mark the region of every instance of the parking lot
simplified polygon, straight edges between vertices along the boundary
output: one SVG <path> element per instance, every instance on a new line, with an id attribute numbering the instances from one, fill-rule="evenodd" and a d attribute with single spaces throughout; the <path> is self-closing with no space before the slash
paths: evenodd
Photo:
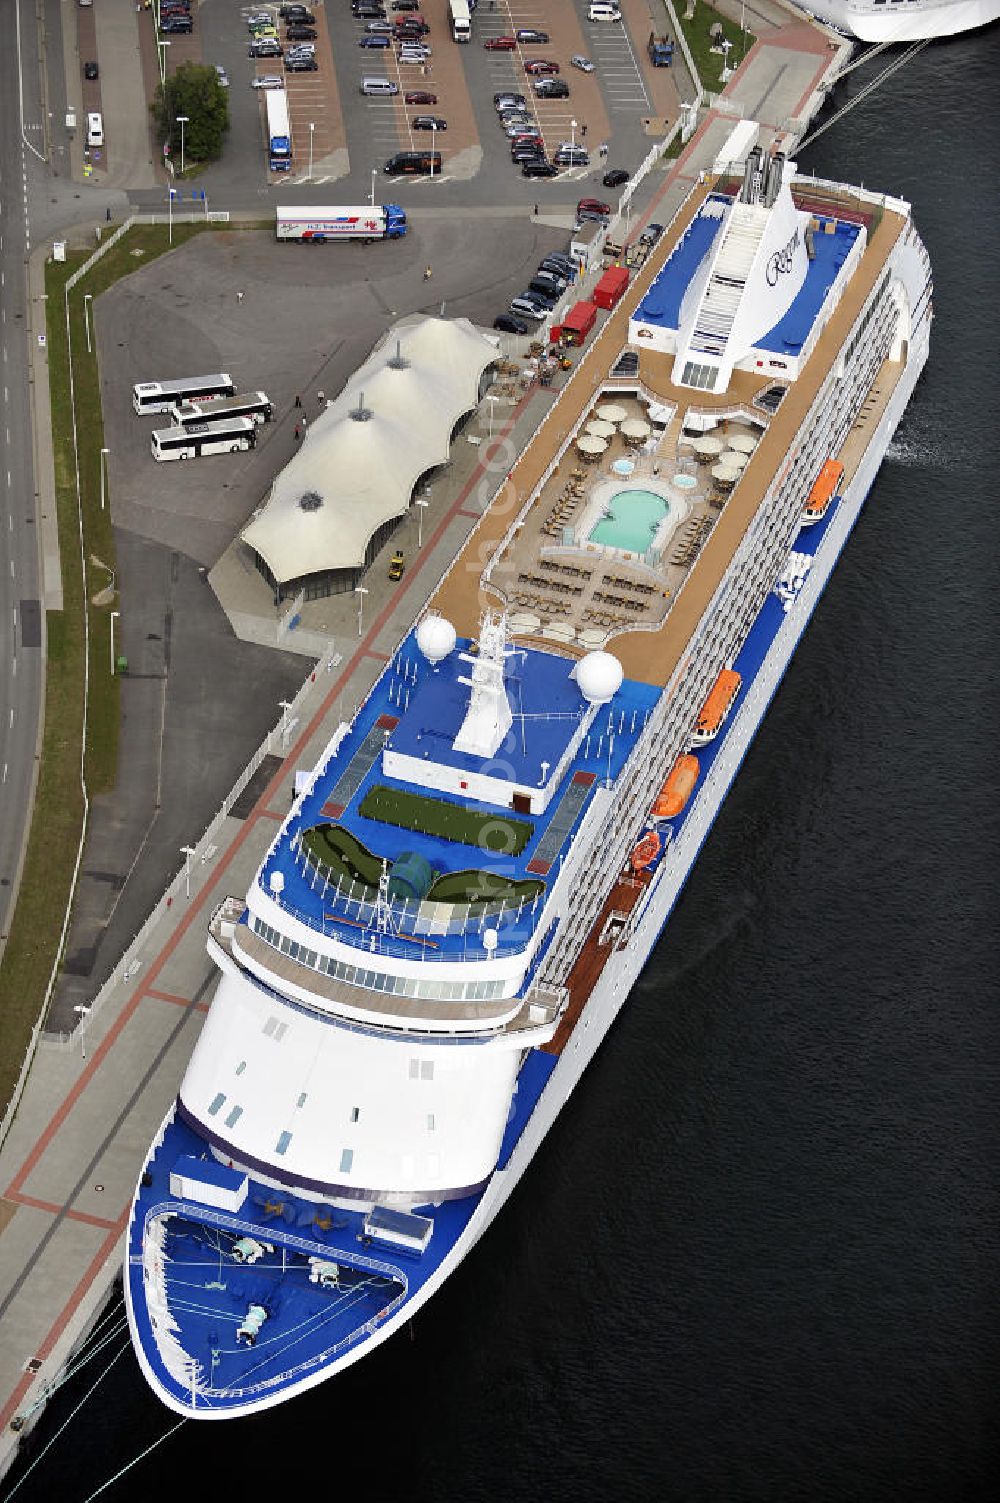
<path id="1" fill-rule="evenodd" d="M 678 113 L 671 69 L 652 69 L 645 50 L 651 24 L 646 0 L 621 0 L 626 24 L 587 21 L 587 0 L 499 0 L 482 0 L 473 16 L 471 43 L 455 44 L 450 33 L 447 0 L 420 0 L 431 54 L 422 62 L 403 62 L 396 49 L 361 46 L 369 21 L 352 15 L 349 0 L 315 0 L 315 71 L 286 72 L 282 57 L 249 58 L 247 16 L 271 11 L 281 46 L 288 41 L 276 5 L 203 5 L 195 7 L 194 32 L 171 34 L 165 62 L 169 71 L 188 59 L 221 64 L 229 75 L 231 128 L 222 161 L 205 168 L 198 178 L 215 196 L 237 182 L 276 190 L 309 182 L 319 185 L 353 178 L 346 198 L 368 197 L 372 175 L 398 150 L 435 149 L 442 154 L 439 182 L 467 180 L 485 172 L 501 197 L 520 202 L 550 190 L 547 181 L 524 182 L 492 110 L 492 95 L 503 88 L 524 94 L 549 156 L 565 141 L 586 146 L 596 167 L 600 144 L 608 144 L 607 163 L 630 170 L 647 151 L 650 138 Z M 292 172 L 270 173 L 266 157 L 265 91 L 250 88 L 253 77 L 280 76 L 288 95 L 294 158 Z M 534 59 L 554 62 L 570 92 L 567 98 L 538 98 L 524 64 Z M 396 96 L 368 97 L 360 92 L 364 76 L 386 77 L 400 90 Z M 77 18 L 82 56 L 93 51 L 93 19 L 84 8 Z M 153 49 L 151 18 L 146 11 L 135 17 L 144 55 Z M 446 123 L 435 131 L 413 129 L 418 114 L 432 114 Z M 548 42 L 517 41 L 516 33 L 527 27 L 547 33 Z M 554 183 L 580 180 L 588 169 L 570 166 Z M 515 39 L 512 50 L 488 50 L 483 43 L 505 37 Z M 99 108 L 100 84 L 88 83 L 90 107 Z M 434 101 L 406 104 L 406 93 L 426 94 Z M 593 72 L 572 65 L 574 55 L 593 62 Z"/>

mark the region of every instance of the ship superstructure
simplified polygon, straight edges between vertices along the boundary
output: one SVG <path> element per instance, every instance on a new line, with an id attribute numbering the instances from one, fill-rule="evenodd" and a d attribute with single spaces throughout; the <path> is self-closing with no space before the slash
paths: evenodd
<path id="1" fill-rule="evenodd" d="M 463 1258 L 504 1202 L 623 1002 L 661 929 L 853 523 L 927 356 L 930 316 L 930 267 L 904 202 L 797 176 L 792 163 L 754 148 L 741 178 L 715 177 L 696 188 L 593 346 L 352 721 L 338 725 L 244 898 L 228 898 L 212 918 L 208 945 L 222 978 L 175 1104 L 146 1163 L 130 1226 L 126 1290 L 132 1331 L 145 1373 L 166 1404 L 193 1417 L 222 1418 L 274 1405 L 356 1360 L 405 1321 Z"/>

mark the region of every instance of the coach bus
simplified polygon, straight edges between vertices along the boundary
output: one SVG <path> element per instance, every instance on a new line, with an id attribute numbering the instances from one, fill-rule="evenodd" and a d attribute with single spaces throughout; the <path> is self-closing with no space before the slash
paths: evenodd
<path id="1" fill-rule="evenodd" d="M 185 401 L 175 404 L 172 410 L 172 418 L 174 422 L 185 426 L 205 422 L 215 422 L 235 417 L 251 417 L 258 425 L 271 421 L 273 413 L 272 404 L 264 391 L 257 391 L 211 401 Z"/>
<path id="2" fill-rule="evenodd" d="M 234 395 L 237 389 L 230 374 L 220 373 L 160 382 L 137 383 L 133 389 L 133 407 L 137 414 L 168 412 L 179 402 L 207 400 Z"/>
<path id="3" fill-rule="evenodd" d="M 177 424 L 167 429 L 154 431 L 151 436 L 151 453 L 157 461 L 192 458 L 218 453 L 227 453 L 251 449 L 256 446 L 257 426 L 252 418 L 236 417 L 224 421 L 185 425 Z"/>

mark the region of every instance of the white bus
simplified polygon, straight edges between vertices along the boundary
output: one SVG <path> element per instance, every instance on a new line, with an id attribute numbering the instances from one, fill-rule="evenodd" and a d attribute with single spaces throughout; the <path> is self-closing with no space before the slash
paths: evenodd
<path id="1" fill-rule="evenodd" d="M 251 417 L 258 425 L 271 421 L 273 413 L 272 404 L 264 391 L 258 391 L 210 401 L 185 401 L 175 404 L 171 412 L 173 422 L 184 426 L 207 422 L 215 422 L 235 417 Z"/>
<path id="2" fill-rule="evenodd" d="M 133 407 L 137 414 L 170 412 L 176 403 L 183 401 L 210 400 L 215 398 L 233 396 L 237 390 L 230 374 L 221 373 L 161 382 L 137 383 L 133 389 Z"/>
<path id="3" fill-rule="evenodd" d="M 210 454 L 236 452 L 253 448 L 256 444 L 257 426 L 252 418 L 238 417 L 222 421 L 187 425 L 177 424 L 168 429 L 154 431 L 151 436 L 151 454 L 158 461 L 199 457 Z"/>

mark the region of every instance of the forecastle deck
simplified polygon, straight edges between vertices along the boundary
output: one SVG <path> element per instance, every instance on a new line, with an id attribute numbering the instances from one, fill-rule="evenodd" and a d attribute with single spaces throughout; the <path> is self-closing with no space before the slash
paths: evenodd
<path id="1" fill-rule="evenodd" d="M 664 619 L 613 632 L 611 647 L 628 677 L 661 686 L 671 679 L 694 631 L 729 568 L 735 552 L 787 456 L 794 454 L 797 436 L 860 311 L 879 279 L 907 221 L 901 213 L 870 201 L 860 203 L 847 192 L 824 199 L 825 210 L 857 218 L 861 209 L 869 223 L 868 246 L 797 381 L 789 386 L 732 495 L 728 499 Z M 453 621 L 460 634 L 475 635 L 483 608 L 496 606 L 501 591 L 482 577 L 486 566 L 508 543 L 513 525 L 535 522 L 555 459 L 599 392 L 614 393 L 613 366 L 628 343 L 629 319 L 716 183 L 712 178 L 691 194 L 619 306 L 609 316 L 552 411 L 511 470 L 428 604 Z M 617 383 L 634 390 L 637 383 L 665 406 L 725 411 L 746 406 L 775 379 L 766 373 L 736 371 L 727 391 L 717 394 L 674 386 L 670 378 L 674 357 L 641 350 L 638 376 Z M 802 207 L 812 207 L 817 193 L 806 184 L 801 191 Z M 569 643 L 558 650 L 577 655 L 586 649 Z"/>

